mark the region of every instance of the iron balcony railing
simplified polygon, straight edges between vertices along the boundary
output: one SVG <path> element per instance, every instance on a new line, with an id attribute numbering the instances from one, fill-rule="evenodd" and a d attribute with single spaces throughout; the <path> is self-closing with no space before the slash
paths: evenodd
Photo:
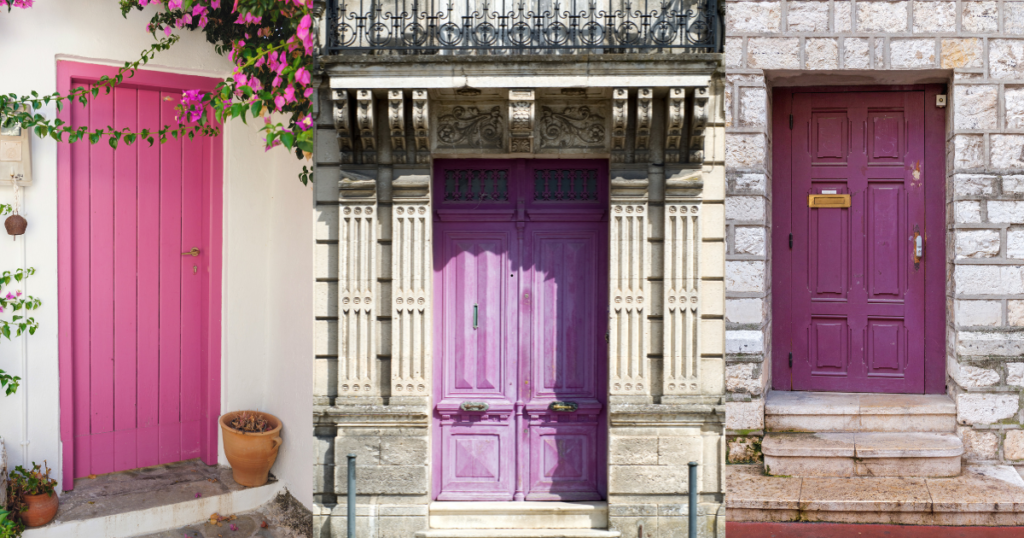
<path id="1" fill-rule="evenodd" d="M 324 53 L 328 55 L 351 53 L 374 54 L 464 54 L 478 55 L 670 52 L 721 52 L 723 30 L 717 0 L 331 0 L 327 0 L 327 35 Z"/>

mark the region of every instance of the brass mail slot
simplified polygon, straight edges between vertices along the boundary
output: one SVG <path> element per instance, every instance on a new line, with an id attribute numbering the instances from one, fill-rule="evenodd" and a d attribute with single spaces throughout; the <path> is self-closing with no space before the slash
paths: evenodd
<path id="1" fill-rule="evenodd" d="M 810 194 L 808 197 L 808 207 L 813 208 L 849 208 L 851 204 L 851 199 L 849 194 Z"/>

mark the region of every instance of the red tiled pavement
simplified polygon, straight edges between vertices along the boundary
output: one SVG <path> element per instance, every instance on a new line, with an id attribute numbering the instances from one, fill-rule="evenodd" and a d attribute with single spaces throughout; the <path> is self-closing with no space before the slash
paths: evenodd
<path id="1" fill-rule="evenodd" d="M 1024 527 L 966 527 L 852 524 L 814 523 L 771 523 L 749 522 L 726 522 L 726 534 L 728 538 L 1024 538 Z"/>

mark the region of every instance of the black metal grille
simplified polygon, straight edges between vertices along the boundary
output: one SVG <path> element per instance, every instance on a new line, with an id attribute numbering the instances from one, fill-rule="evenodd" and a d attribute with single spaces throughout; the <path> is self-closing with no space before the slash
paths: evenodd
<path id="1" fill-rule="evenodd" d="M 599 0 L 569 0 L 565 2 L 540 0 L 328 0 L 327 20 L 328 32 L 324 53 L 329 55 L 347 52 L 425 54 L 460 52 L 467 54 L 522 54 L 603 52 L 608 53 L 652 52 L 720 52 L 722 29 L 716 0 Z"/>
<path id="2" fill-rule="evenodd" d="M 565 169 L 539 169 L 535 171 L 534 186 L 534 201 L 585 202 L 598 200 L 597 183 L 597 170 Z"/>
<path id="3" fill-rule="evenodd" d="M 467 202 L 503 202 L 509 200 L 508 187 L 508 170 L 480 170 L 474 169 L 468 170 L 445 170 L 444 195 L 444 201 Z"/>

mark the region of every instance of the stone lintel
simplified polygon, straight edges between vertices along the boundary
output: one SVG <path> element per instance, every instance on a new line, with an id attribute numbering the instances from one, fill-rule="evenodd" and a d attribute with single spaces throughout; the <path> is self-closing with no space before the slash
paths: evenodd
<path id="1" fill-rule="evenodd" d="M 666 202 L 685 201 L 693 201 L 701 196 L 704 184 L 702 170 L 675 166 L 670 167 L 666 165 L 665 176 L 665 196 Z"/>
<path id="2" fill-rule="evenodd" d="M 343 168 L 340 171 L 341 178 L 339 182 L 339 198 L 344 201 L 361 202 L 368 202 L 372 203 L 376 196 L 377 185 L 376 180 L 366 175 L 358 174 Z"/>
<path id="3" fill-rule="evenodd" d="M 429 199 L 430 183 L 430 171 L 427 169 L 408 169 L 404 170 L 396 168 L 394 171 L 395 177 L 391 184 L 394 202 L 406 202 L 425 201 Z"/>
<path id="4" fill-rule="evenodd" d="M 369 404 L 361 405 L 347 405 L 343 404 L 327 407 L 314 407 L 314 426 L 326 426 L 385 427 L 403 427 L 426 428 L 429 423 L 430 413 L 427 406 L 384 405 Z"/>
<path id="5" fill-rule="evenodd" d="M 613 402 L 609 407 L 609 417 L 612 427 L 647 427 L 654 426 L 658 427 L 696 425 L 702 425 L 711 422 L 724 424 L 725 414 L 725 406 L 715 403 L 673 404 L 626 404 Z"/>

